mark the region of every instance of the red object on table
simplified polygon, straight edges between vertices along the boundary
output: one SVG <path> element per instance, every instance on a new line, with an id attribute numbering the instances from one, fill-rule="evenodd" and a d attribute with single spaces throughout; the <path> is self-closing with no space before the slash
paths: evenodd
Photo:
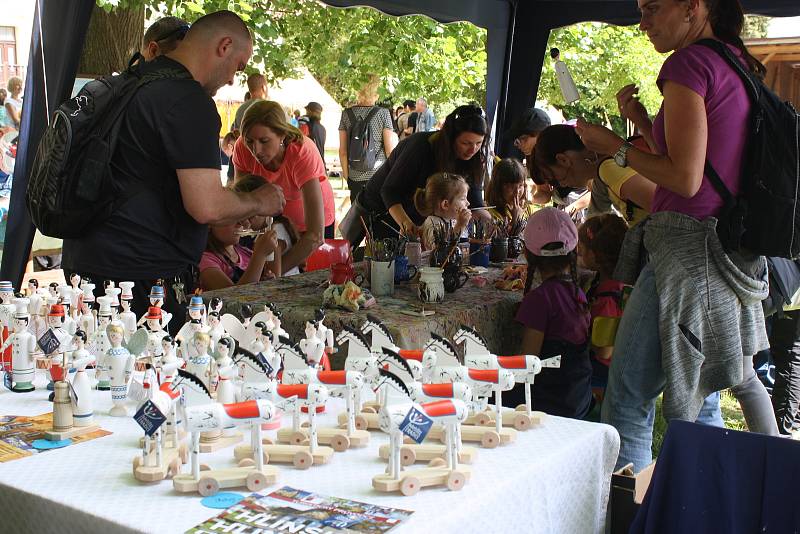
<path id="1" fill-rule="evenodd" d="M 352 263 L 350 251 L 350 244 L 348 240 L 342 239 L 325 239 L 323 244 L 308 257 L 306 261 L 306 272 L 329 268 L 332 265 L 338 263 Z"/>

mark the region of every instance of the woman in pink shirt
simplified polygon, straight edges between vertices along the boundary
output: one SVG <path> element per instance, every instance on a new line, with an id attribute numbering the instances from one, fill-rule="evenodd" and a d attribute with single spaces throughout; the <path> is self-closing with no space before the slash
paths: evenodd
<path id="1" fill-rule="evenodd" d="M 258 101 L 249 107 L 242 121 L 242 134 L 235 144 L 232 159 L 235 169 L 235 179 L 250 174 L 259 175 L 282 188 L 286 201 L 283 214 L 297 227 L 301 234 L 300 239 L 283 258 L 283 268 L 290 269 L 303 263 L 308 256 L 322 244 L 324 238 L 332 238 L 335 215 L 333 193 L 319 152 L 314 142 L 288 123 L 284 112 L 280 105 L 271 101 Z"/>

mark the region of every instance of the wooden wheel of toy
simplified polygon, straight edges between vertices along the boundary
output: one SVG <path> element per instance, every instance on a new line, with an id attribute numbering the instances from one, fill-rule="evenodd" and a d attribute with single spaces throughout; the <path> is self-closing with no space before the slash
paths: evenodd
<path id="1" fill-rule="evenodd" d="M 516 406 L 515 411 L 522 411 L 527 412 L 527 408 L 525 404 L 518 404 L 520 405 Z"/>
<path id="2" fill-rule="evenodd" d="M 400 486 L 400 490 L 402 494 L 406 496 L 410 496 L 415 495 L 420 490 L 421 484 L 419 478 L 412 476 L 406 476 L 402 481 Z"/>
<path id="3" fill-rule="evenodd" d="M 430 460 L 430 461 L 427 466 L 434 468 L 440 467 L 444 467 L 448 464 L 447 463 L 445 459 L 441 457 L 437 457 Z"/>
<path id="4" fill-rule="evenodd" d="M 494 423 L 493 419 L 488 413 L 482 412 L 476 416 L 476 421 L 478 425 L 482 426 L 486 426 L 493 425 Z"/>
<path id="5" fill-rule="evenodd" d="M 400 452 L 401 465 L 406 466 L 414 464 L 416 460 L 416 453 L 412 448 L 408 447 L 401 447 Z"/>
<path id="6" fill-rule="evenodd" d="M 180 458 L 175 457 L 177 458 L 173 458 L 169 464 L 167 472 L 167 478 L 171 478 L 179 474 L 180 474 L 181 466 L 182 464 Z"/>
<path id="7" fill-rule="evenodd" d="M 313 464 L 313 456 L 307 451 L 298 451 L 294 456 L 293 460 L 293 464 L 296 468 L 301 469 L 306 469 L 310 468 Z"/>
<path id="8" fill-rule="evenodd" d="M 374 408 L 370 406 L 367 406 L 362 408 L 362 412 L 366 413 L 370 413 L 373 414 L 377 413 L 375 409 Z"/>
<path id="9" fill-rule="evenodd" d="M 243 458 L 239 461 L 237 465 L 242 468 L 253 467 L 255 466 L 255 462 L 253 458 Z"/>
<path id="10" fill-rule="evenodd" d="M 260 472 L 253 472 L 247 475 L 246 482 L 246 486 L 248 490 L 253 491 L 257 491 L 267 486 L 268 484 L 266 476 Z"/>
<path id="11" fill-rule="evenodd" d="M 200 464 L 199 469 L 201 471 L 208 471 L 210 470 L 210 466 L 207 464 Z"/>
<path id="12" fill-rule="evenodd" d="M 307 434 L 301 431 L 297 431 L 292 433 L 289 438 L 289 443 L 295 445 L 299 445 L 303 443 L 307 439 Z"/>
<path id="13" fill-rule="evenodd" d="M 532 425 L 531 417 L 526 413 L 518 413 L 520 414 L 515 414 L 513 422 L 515 430 L 524 431 L 530 429 Z"/>
<path id="14" fill-rule="evenodd" d="M 215 495 L 219 490 L 219 485 L 218 481 L 212 478 L 208 477 L 202 477 L 198 482 L 198 492 L 200 495 L 205 497 Z"/>
<path id="15" fill-rule="evenodd" d="M 359 415 L 355 416 L 355 427 L 359 430 L 367 430 L 368 428 L 368 423 L 367 419 L 363 416 L 362 415 Z"/>
<path id="16" fill-rule="evenodd" d="M 137 456 L 133 458 L 133 469 L 135 470 L 141 466 L 143 461 L 143 460 L 142 456 Z"/>
<path id="17" fill-rule="evenodd" d="M 331 447 L 337 452 L 343 452 L 349 449 L 350 444 L 350 440 L 347 435 L 341 434 L 333 437 L 331 443 Z"/>
<path id="18" fill-rule="evenodd" d="M 274 443 L 274 442 L 271 438 L 267 437 L 263 437 L 262 440 L 262 444 L 267 445 L 273 445 Z"/>
<path id="19" fill-rule="evenodd" d="M 180 460 L 183 464 L 187 463 L 189 456 L 189 452 L 188 447 L 185 443 L 181 443 L 178 448 L 178 451 Z"/>
<path id="20" fill-rule="evenodd" d="M 483 436 L 481 440 L 481 445 L 486 448 L 495 448 L 499 445 L 500 441 L 500 437 L 498 433 L 494 431 L 487 431 Z"/>
<path id="21" fill-rule="evenodd" d="M 462 472 L 458 471 L 453 471 L 448 475 L 446 483 L 447 488 L 452 491 L 457 491 L 461 490 L 464 486 L 466 482 L 466 476 Z"/>

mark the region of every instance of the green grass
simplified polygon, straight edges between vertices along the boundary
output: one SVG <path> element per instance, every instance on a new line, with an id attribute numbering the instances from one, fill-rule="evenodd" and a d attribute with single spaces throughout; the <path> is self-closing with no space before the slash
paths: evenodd
<path id="1" fill-rule="evenodd" d="M 737 430 L 747 430 L 746 424 L 738 402 L 732 394 L 727 390 L 722 392 L 720 405 L 724 424 L 726 428 Z M 667 427 L 667 423 L 663 417 L 662 412 L 662 398 L 658 397 L 656 405 L 656 414 L 654 424 L 652 448 L 654 458 L 657 456 L 661 448 Z"/>

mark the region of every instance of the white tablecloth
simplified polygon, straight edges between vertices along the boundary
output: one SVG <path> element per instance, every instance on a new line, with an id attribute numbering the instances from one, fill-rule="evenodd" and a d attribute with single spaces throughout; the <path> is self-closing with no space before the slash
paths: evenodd
<path id="1" fill-rule="evenodd" d="M 301 489 L 415 511 L 409 522 L 399 527 L 400 532 L 470 533 L 590 533 L 603 531 L 611 473 L 618 455 L 619 437 L 613 427 L 551 416 L 542 427 L 518 434 L 517 442 L 491 450 L 479 449 L 470 480 L 459 493 L 440 488 L 425 488 L 413 497 L 375 492 L 371 486 L 371 477 L 384 471 L 386 462 L 378 459 L 377 447 L 389 440 L 381 431 L 373 431 L 369 447 L 336 453 L 329 464 L 302 471 L 289 466 L 281 467 L 277 488 L 285 484 Z M 136 444 L 143 432 L 133 420 L 102 415 L 110 409 L 110 392 L 94 392 L 97 423 L 114 434 L 87 442 L 0 464 L 0 531 L 5 532 L 182 532 L 219 512 L 202 506 L 198 495 L 176 493 L 170 480 L 144 485 L 133 479 L 131 461 L 140 452 Z M 52 410 L 45 389 L 26 394 L 0 391 L 0 415 L 36 415 Z M 213 469 L 235 466 L 231 449 L 200 455 Z M 323 424 L 330 424 L 342 405 L 332 400 L 328 413 L 319 418 Z"/>

